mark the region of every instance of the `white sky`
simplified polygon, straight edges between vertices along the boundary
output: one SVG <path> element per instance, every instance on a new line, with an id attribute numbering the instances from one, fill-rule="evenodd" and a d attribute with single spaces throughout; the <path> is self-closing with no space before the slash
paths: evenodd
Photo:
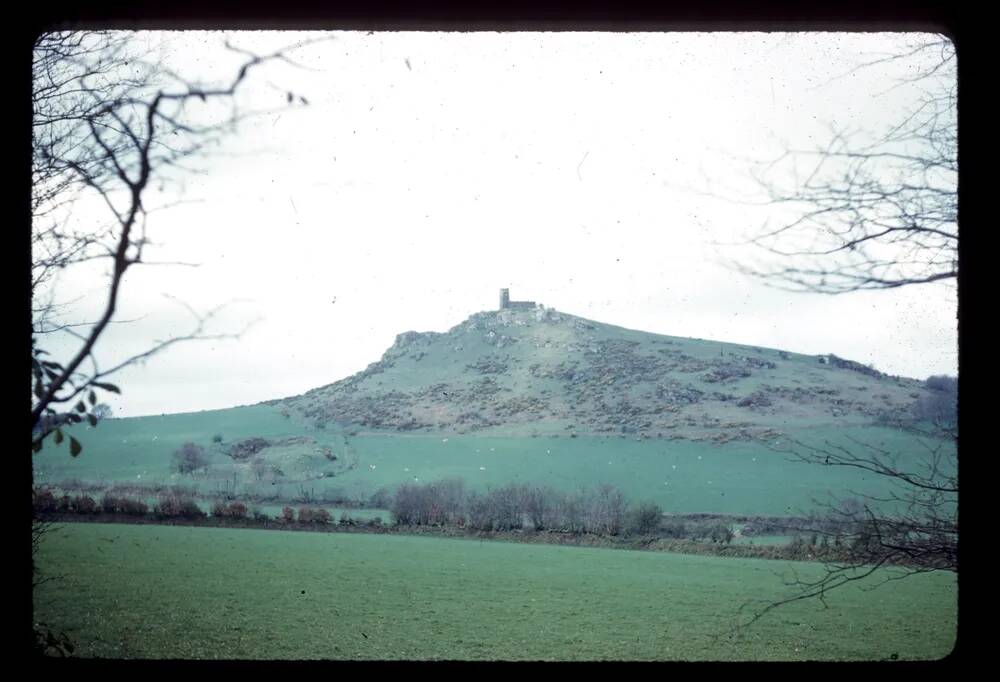
<path id="1" fill-rule="evenodd" d="M 952 284 L 832 296 L 778 292 L 723 265 L 723 258 L 760 258 L 750 247 L 721 247 L 759 228 L 774 209 L 719 199 L 699 189 L 735 198 L 747 196 L 747 159 L 770 160 L 786 146 L 811 148 L 826 141 L 830 124 L 876 131 L 895 121 L 914 96 L 911 88 L 886 91 L 904 71 L 894 62 L 834 79 L 873 57 L 900 51 L 914 36 L 874 34 L 354 33 L 342 33 L 294 53 L 307 70 L 276 64 L 251 72 L 242 103 L 249 107 L 281 110 L 246 123 L 201 175 L 189 178 L 182 198 L 198 201 L 151 215 L 152 258 L 200 263 L 199 267 L 138 266 L 126 275 L 118 319 L 144 318 L 109 329 L 97 352 L 104 365 L 190 327 L 189 316 L 166 293 L 202 311 L 238 299 L 212 329 L 226 333 L 258 320 L 241 339 L 181 344 L 116 377 L 125 393 L 109 401 L 118 417 L 220 408 L 290 395 L 348 376 L 378 359 L 400 331 L 445 331 L 474 312 L 496 308 L 499 289 L 582 317 L 652 332 L 774 347 L 805 353 L 832 352 L 905 377 L 957 372 L 956 295 Z M 239 61 L 222 49 L 222 33 L 187 33 L 164 36 L 162 59 L 193 79 L 231 78 Z M 92 268 L 64 275 L 60 285 L 75 296 L 80 320 L 104 302 L 101 273 Z M 228 35 L 236 45 L 261 52 L 296 43 L 302 34 L 238 33 Z M 310 105 L 284 108 L 286 89 L 305 96 Z"/>

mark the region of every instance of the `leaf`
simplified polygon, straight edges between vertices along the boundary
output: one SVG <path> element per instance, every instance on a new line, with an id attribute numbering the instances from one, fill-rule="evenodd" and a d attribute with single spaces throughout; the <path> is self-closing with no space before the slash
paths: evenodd
<path id="1" fill-rule="evenodd" d="M 69 421 L 73 423 L 78 423 L 82 421 L 82 417 L 80 415 L 73 413 L 66 413 L 65 418 Z"/>
<path id="2" fill-rule="evenodd" d="M 92 406 L 96 404 L 97 400 L 96 394 L 95 394 L 93 390 L 92 389 L 89 393 L 88 398 L 89 401 Z"/>
<path id="3" fill-rule="evenodd" d="M 60 363 L 52 361 L 44 361 L 40 364 L 53 369 L 62 370 L 64 369 Z"/>
<path id="4" fill-rule="evenodd" d="M 41 451 L 42 447 L 42 443 L 41 439 L 39 439 L 32 442 L 32 449 L 34 453 L 37 453 Z"/>
<path id="5" fill-rule="evenodd" d="M 54 440 L 56 444 L 60 444 L 64 439 L 63 433 L 62 433 L 61 429 L 57 428 L 54 432 Z"/>
<path id="6" fill-rule="evenodd" d="M 75 438 L 71 436 L 70 439 L 70 452 L 71 456 L 76 457 L 82 451 L 82 447 L 80 443 Z"/>
<path id="7" fill-rule="evenodd" d="M 76 405 L 74 409 L 78 412 L 83 413 L 87 412 L 87 408 L 84 402 L 81 399 Z"/>
<path id="8" fill-rule="evenodd" d="M 121 392 L 119 388 L 114 384 L 98 382 L 91 382 L 91 385 L 113 393 L 120 394 Z"/>
<path id="9" fill-rule="evenodd" d="M 87 419 L 90 425 L 96 428 L 98 421 L 94 414 L 87 414 Z"/>
<path id="10" fill-rule="evenodd" d="M 44 396 L 45 392 L 44 386 L 43 386 L 42 382 L 38 381 L 35 385 L 34 393 L 40 400 Z"/>

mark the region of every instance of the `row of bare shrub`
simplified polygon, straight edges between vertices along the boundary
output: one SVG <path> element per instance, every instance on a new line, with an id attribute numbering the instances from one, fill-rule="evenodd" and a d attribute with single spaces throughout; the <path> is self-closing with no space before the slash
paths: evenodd
<path id="1" fill-rule="evenodd" d="M 618 488 L 607 484 L 566 494 L 547 487 L 512 484 L 490 489 L 485 492 L 466 491 L 462 479 L 448 479 L 424 484 L 408 483 L 399 486 L 389 506 L 398 525 L 455 526 L 488 531 L 504 531 L 521 529 L 548 530 L 576 533 L 595 533 L 605 535 L 648 535 L 659 530 L 663 510 L 650 501 L 632 507 Z"/>
<path id="2" fill-rule="evenodd" d="M 98 504 L 90 495 L 64 495 L 57 497 L 51 490 L 43 488 L 33 493 L 33 506 L 36 512 L 49 513 L 97 514 L 102 513 L 123 514 L 141 516 L 148 514 L 150 510 L 147 504 L 140 499 L 106 493 Z M 198 518 L 206 516 L 192 496 L 175 492 L 168 492 L 160 495 L 152 511 L 159 518 Z"/>
<path id="3" fill-rule="evenodd" d="M 154 514 L 160 518 L 183 519 L 196 519 L 203 518 L 207 515 L 200 507 L 192 496 L 172 492 L 159 495 L 153 510 Z"/>
<path id="4" fill-rule="evenodd" d="M 231 502 L 227 504 L 222 501 L 215 501 L 211 509 L 211 514 L 215 517 L 231 519 L 244 519 L 248 518 L 248 510 L 246 505 L 241 502 Z"/>
<path id="5" fill-rule="evenodd" d="M 58 497 L 50 490 L 46 489 L 33 491 L 33 509 L 38 512 L 51 513 L 55 512 L 85 514 L 95 514 L 101 512 L 101 507 L 90 495 L 76 495 L 72 496 L 64 494 Z"/>
<path id="6" fill-rule="evenodd" d="M 148 505 L 141 500 L 124 496 L 118 496 L 106 493 L 102 498 L 100 505 L 103 512 L 110 513 L 114 513 L 130 515 L 144 515 L 148 513 L 149 509 Z"/>

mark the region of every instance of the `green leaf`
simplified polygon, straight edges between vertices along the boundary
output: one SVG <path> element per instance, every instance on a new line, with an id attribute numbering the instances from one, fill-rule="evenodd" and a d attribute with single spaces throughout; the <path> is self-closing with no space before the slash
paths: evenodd
<path id="1" fill-rule="evenodd" d="M 54 439 L 56 444 L 61 444 L 64 438 L 63 434 L 61 429 L 57 428 L 54 432 Z"/>
<path id="2" fill-rule="evenodd" d="M 42 365 L 53 369 L 62 370 L 63 366 L 60 363 L 51 361 L 42 361 Z"/>
<path id="3" fill-rule="evenodd" d="M 120 389 L 116 385 L 108 383 L 96 382 L 91 382 L 91 385 L 104 390 L 119 394 L 121 393 Z"/>
<path id="4" fill-rule="evenodd" d="M 80 413 L 84 413 L 88 410 L 85 404 L 81 399 L 76 405 L 74 409 Z"/>
<path id="5" fill-rule="evenodd" d="M 41 439 L 39 439 L 32 442 L 32 449 L 34 453 L 37 453 L 41 451 L 42 447 L 42 443 Z"/>
<path id="6" fill-rule="evenodd" d="M 70 452 L 71 456 L 76 457 L 82 451 L 82 447 L 80 443 L 75 438 L 71 436 L 70 439 Z"/>
<path id="7" fill-rule="evenodd" d="M 45 392 L 44 385 L 40 382 L 36 382 L 34 392 L 36 396 L 40 399 L 44 396 Z"/>
<path id="8" fill-rule="evenodd" d="M 97 400 L 97 399 L 96 395 L 93 390 L 89 391 L 88 399 L 90 403 L 92 406 L 96 404 Z"/>
<path id="9" fill-rule="evenodd" d="M 97 418 L 92 414 L 87 414 L 87 419 L 90 425 L 94 427 L 96 427 L 98 422 Z"/>

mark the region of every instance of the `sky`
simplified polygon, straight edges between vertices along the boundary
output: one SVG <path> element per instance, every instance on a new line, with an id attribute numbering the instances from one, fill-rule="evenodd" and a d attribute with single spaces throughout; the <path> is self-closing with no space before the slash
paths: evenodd
<path id="1" fill-rule="evenodd" d="M 186 202 L 149 215 L 150 258 L 198 265 L 136 266 L 125 277 L 118 315 L 97 346 L 103 367 L 193 327 L 186 305 L 202 313 L 224 305 L 209 331 L 241 337 L 185 342 L 115 376 L 123 395 L 106 397 L 117 417 L 216 409 L 293 395 L 346 377 L 377 361 L 401 331 L 447 331 L 475 312 L 497 308 L 499 288 L 567 313 L 643 331 L 815 353 L 833 353 L 908 378 L 957 373 L 956 291 L 947 283 L 835 296 L 781 291 L 735 270 L 730 263 L 757 261 L 763 255 L 742 242 L 767 221 L 783 217 L 762 203 L 747 169 L 777 157 L 785 148 L 815 148 L 829 138 L 830 126 L 874 132 L 894 123 L 913 101 L 914 88 L 891 86 L 907 73 L 905 64 L 893 61 L 854 71 L 857 64 L 901 51 L 918 36 L 895 34 L 496 33 L 343 32 L 330 34 L 184 32 L 139 35 L 165 65 L 198 81 L 231 79 L 240 62 L 223 41 L 260 53 L 323 37 L 292 52 L 297 65 L 277 61 L 251 72 L 238 102 L 245 111 L 259 111 L 187 178 L 149 196 L 148 205 Z M 97 263 L 64 272 L 58 284 L 76 320 L 94 319 L 106 295 L 105 266 Z M 91 202 L 73 216 L 77 221 L 102 220 L 102 205 Z M 68 338 L 49 342 L 57 356 L 72 353 L 75 341 Z M 286 106 L 288 90 L 309 102 Z"/>

